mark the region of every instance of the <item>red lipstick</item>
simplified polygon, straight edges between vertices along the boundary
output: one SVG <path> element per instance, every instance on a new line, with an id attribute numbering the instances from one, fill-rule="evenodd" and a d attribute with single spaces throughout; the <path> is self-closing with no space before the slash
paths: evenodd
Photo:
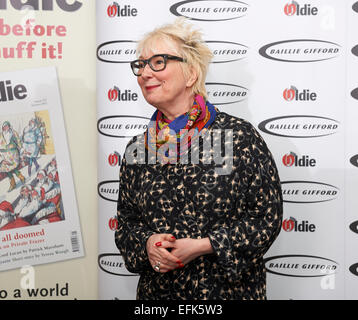
<path id="1" fill-rule="evenodd" d="M 145 86 L 145 88 L 147 91 L 151 90 L 160 86 L 161 85 L 153 85 L 151 86 Z"/>

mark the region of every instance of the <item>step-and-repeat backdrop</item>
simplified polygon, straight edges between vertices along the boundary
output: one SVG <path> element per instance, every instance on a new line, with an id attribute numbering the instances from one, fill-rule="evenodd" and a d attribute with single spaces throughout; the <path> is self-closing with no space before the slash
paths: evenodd
<path id="1" fill-rule="evenodd" d="M 96 111 L 95 38 L 95 1 L 51 0 L 0 0 L 0 126 L 7 122 L 12 129 L 16 143 L 7 147 L 0 130 L 0 278 L 0 299 L 30 299 L 97 299 L 97 219 L 96 178 L 97 158 L 96 135 Z M 30 189 L 47 191 L 46 196 L 39 198 L 34 191 L 30 198 L 20 198 Z M 11 167 L 4 165 L 7 161 L 12 163 Z"/>
<path id="2" fill-rule="evenodd" d="M 144 1 L 136 0 L 118 2 L 106 0 L 97 2 L 97 54 L 98 154 L 99 244 L 98 266 L 99 272 L 99 298 L 104 299 L 134 299 L 138 276 L 127 271 L 114 242 L 116 207 L 120 162 L 126 145 L 131 137 L 144 131 L 154 108 L 145 102 L 128 63 L 136 58 L 136 43 L 145 33 L 159 26 L 173 21 L 179 16 L 184 16 L 203 31 L 204 38 L 214 55 L 207 79 L 208 100 L 223 111 L 250 121 L 261 133 L 272 151 L 278 166 L 282 182 L 284 202 L 284 216 L 281 234 L 266 255 L 268 299 L 358 299 L 358 216 L 356 210 L 358 206 L 357 188 L 358 180 L 358 125 L 358 23 L 358 1 L 328 0 L 324 1 L 194 0 L 185 1 L 169 0 Z"/>

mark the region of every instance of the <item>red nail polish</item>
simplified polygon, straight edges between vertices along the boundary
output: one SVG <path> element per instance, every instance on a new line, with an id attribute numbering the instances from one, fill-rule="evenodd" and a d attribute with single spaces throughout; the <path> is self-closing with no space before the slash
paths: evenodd
<path id="1" fill-rule="evenodd" d="M 170 237 L 175 240 L 177 239 L 173 236 Z"/>
<path id="2" fill-rule="evenodd" d="M 178 264 L 182 264 L 183 263 L 179 260 L 175 262 Z"/>
<path id="3" fill-rule="evenodd" d="M 180 264 L 179 267 L 182 268 L 184 267 L 184 264 Z"/>
<path id="4" fill-rule="evenodd" d="M 156 244 L 155 242 L 155 246 L 161 246 L 163 244 L 161 242 L 157 242 Z"/>

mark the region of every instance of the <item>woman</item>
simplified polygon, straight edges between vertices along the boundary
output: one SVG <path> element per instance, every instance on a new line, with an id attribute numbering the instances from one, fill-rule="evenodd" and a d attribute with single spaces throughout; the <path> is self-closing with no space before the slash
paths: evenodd
<path id="1" fill-rule="evenodd" d="M 222 112 L 206 101 L 205 78 L 212 54 L 201 38 L 201 33 L 195 30 L 182 19 L 178 19 L 175 23 L 161 27 L 148 34 L 138 45 L 139 59 L 132 62 L 131 66 L 146 101 L 157 109 L 144 135 L 136 137 L 129 142 L 121 165 L 118 210 L 119 227 L 115 234 L 115 241 L 129 271 L 140 274 L 137 292 L 137 299 L 266 299 L 266 283 L 263 256 L 279 233 L 282 216 L 282 199 L 279 178 L 273 158 L 264 141 L 250 123 Z M 228 152 L 221 158 L 224 145 Z M 215 148 L 221 146 L 219 153 Z"/>

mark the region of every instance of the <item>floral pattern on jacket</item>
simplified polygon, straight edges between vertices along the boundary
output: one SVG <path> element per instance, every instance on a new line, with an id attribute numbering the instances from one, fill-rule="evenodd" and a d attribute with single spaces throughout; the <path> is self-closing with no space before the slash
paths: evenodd
<path id="1" fill-rule="evenodd" d="M 218 174 L 218 166 L 213 160 L 210 164 L 203 162 L 202 141 L 189 149 L 189 158 L 198 146 L 200 157 L 198 163 L 152 164 L 129 163 L 124 156 L 120 172 L 120 184 L 118 204 L 118 218 L 119 226 L 115 233 L 115 242 L 124 259 L 127 269 L 131 272 L 140 274 L 137 292 L 137 299 L 241 299 L 266 299 L 266 274 L 263 257 L 280 232 L 282 217 L 282 198 L 280 182 L 276 166 L 270 151 L 261 136 L 249 122 L 219 111 L 213 124 L 206 132 L 215 139 L 214 129 L 229 129 L 232 133 L 233 149 L 232 170 L 227 174 Z M 196 258 L 182 268 L 162 274 L 154 271 L 149 262 L 146 251 L 146 241 L 153 233 L 172 233 L 177 239 L 186 237 L 195 238 L 209 238 L 215 253 Z M 127 148 L 140 139 L 137 136 L 128 144 Z M 223 147 L 225 143 L 225 135 L 220 135 Z"/>

